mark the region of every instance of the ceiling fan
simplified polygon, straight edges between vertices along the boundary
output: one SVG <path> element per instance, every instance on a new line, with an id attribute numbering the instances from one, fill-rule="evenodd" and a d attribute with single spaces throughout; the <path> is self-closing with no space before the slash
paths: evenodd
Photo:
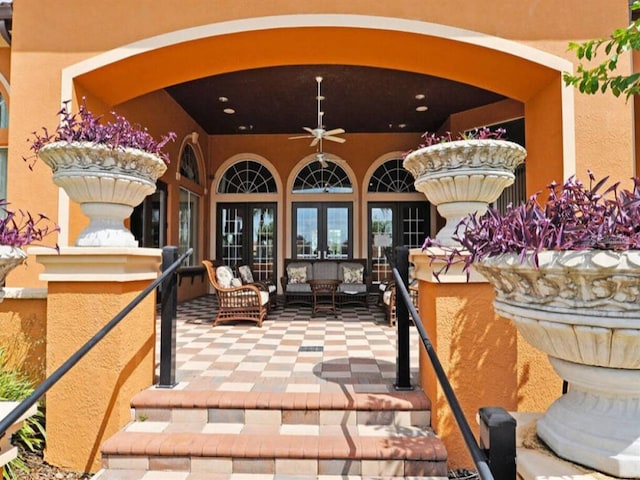
<path id="1" fill-rule="evenodd" d="M 309 146 L 316 146 L 322 139 L 332 141 L 339 143 L 343 143 L 347 140 L 343 138 L 334 136 L 345 133 L 345 129 L 339 128 L 326 131 L 322 124 L 324 113 L 321 109 L 321 102 L 323 98 L 321 94 L 321 83 L 324 77 L 318 76 L 316 77 L 317 87 L 317 117 L 318 121 L 317 128 L 303 127 L 304 130 L 308 132 L 308 135 L 289 137 L 291 139 L 311 138 L 312 140 Z"/>

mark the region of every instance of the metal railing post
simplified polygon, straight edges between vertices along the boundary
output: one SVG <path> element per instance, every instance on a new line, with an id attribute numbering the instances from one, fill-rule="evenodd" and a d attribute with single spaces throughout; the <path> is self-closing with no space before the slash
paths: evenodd
<path id="1" fill-rule="evenodd" d="M 412 390 L 410 375 L 410 331 L 409 314 L 407 306 L 402 295 L 399 295 L 396 287 L 397 348 L 396 373 L 396 381 L 393 387 L 397 390 Z M 396 247 L 396 268 L 402 280 L 403 285 L 408 286 L 409 264 L 409 249 L 406 247 Z"/>
<path id="2" fill-rule="evenodd" d="M 177 274 L 175 271 L 166 281 L 162 286 L 161 293 L 161 320 L 160 343 L 160 363 L 159 388 L 173 388 L 176 384 L 175 378 L 176 362 L 176 327 L 177 305 Z M 174 246 L 164 246 L 162 253 L 162 270 L 164 271 L 178 259 L 178 248 Z"/>
<path id="3" fill-rule="evenodd" d="M 503 407 L 483 407 L 479 409 L 480 431 L 480 448 L 483 449 L 488 459 L 489 466 L 495 480 L 515 480 L 517 476 L 516 459 L 516 421 Z"/>

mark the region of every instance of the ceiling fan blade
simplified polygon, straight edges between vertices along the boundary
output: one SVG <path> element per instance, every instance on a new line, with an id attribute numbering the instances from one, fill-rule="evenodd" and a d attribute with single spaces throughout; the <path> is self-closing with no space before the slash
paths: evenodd
<path id="1" fill-rule="evenodd" d="M 314 134 L 314 130 L 309 127 L 304 127 L 302 128 L 313 136 Z"/>
<path id="2" fill-rule="evenodd" d="M 320 140 L 320 137 L 315 137 L 310 144 L 310 146 L 313 146 L 317 145 Z"/>
<path id="3" fill-rule="evenodd" d="M 343 143 L 347 140 L 346 139 L 338 137 L 324 135 L 323 138 L 326 140 L 328 140 L 339 143 Z"/>
<path id="4" fill-rule="evenodd" d="M 288 139 L 297 139 L 310 138 L 314 138 L 314 136 L 310 135 L 300 135 L 302 136 L 298 136 L 288 137 Z"/>
<path id="5" fill-rule="evenodd" d="M 334 129 L 324 132 L 325 139 L 327 135 L 331 136 L 332 135 L 342 134 L 345 133 L 345 130 L 341 128 L 336 128 L 338 129 Z"/>

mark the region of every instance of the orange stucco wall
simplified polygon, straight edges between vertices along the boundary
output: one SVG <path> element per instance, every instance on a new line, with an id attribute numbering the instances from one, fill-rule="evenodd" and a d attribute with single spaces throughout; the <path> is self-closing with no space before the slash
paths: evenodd
<path id="1" fill-rule="evenodd" d="M 23 3 L 15 4 L 11 72 L 13 77 L 10 142 L 9 195 L 11 200 L 31 210 L 57 213 L 57 189 L 52 184 L 46 167 L 37 164 L 35 173 L 29 173 L 19 158 L 28 153 L 24 141 L 31 131 L 42 125 L 53 127 L 64 87 L 61 77 L 62 69 L 128 43 L 188 27 L 214 24 L 223 21 L 256 18 L 261 16 L 312 13 L 386 16 L 465 28 L 518 42 L 567 58 L 566 45 L 567 40 L 601 35 L 626 21 L 626 7 L 615 8 L 607 3 L 608 15 L 581 15 L 579 23 L 559 21 L 571 15 L 576 2 L 541 1 L 524 10 L 520 2 L 510 1 L 501 5 L 499 16 L 482 1 L 460 8 L 453 3 L 401 1 L 390 4 L 328 1 L 311 13 L 305 5 L 290 1 L 276 1 L 245 8 L 233 2 L 221 1 L 212 9 L 209 2 L 195 1 L 187 8 L 178 8 L 175 3 L 163 0 L 150 5 L 141 4 L 132 10 L 128 2 L 121 0 L 102 6 L 77 1 L 60 10 L 54 1 L 41 2 L 36 10 Z M 91 105 L 111 108 L 174 83 L 215 73 L 262 66 L 301 63 L 340 63 L 396 68 L 442 76 L 493 90 L 525 103 L 529 152 L 528 185 L 533 191 L 562 176 L 563 139 L 574 132 L 564 132 L 559 114 L 560 80 L 558 72 L 501 51 L 444 38 L 399 31 L 383 30 L 386 22 L 380 21 L 380 29 L 333 27 L 311 27 L 268 29 L 207 37 L 200 40 L 178 40 L 172 45 L 102 65 L 76 77 L 74 82 L 75 96 L 88 95 Z M 577 149 L 584 155 L 578 163 L 578 172 L 589 166 L 620 164 L 619 172 L 631 171 L 629 164 L 631 136 L 620 122 L 620 108 L 611 108 L 610 101 L 596 107 L 576 99 L 576 122 L 589 124 L 581 118 L 606 116 L 604 130 L 619 140 L 606 162 L 588 144 Z M 37 285 L 38 266 L 9 278 L 12 285 Z M 597 11 L 605 2 L 592 0 L 586 5 L 580 1 L 580 11 Z M 309 49 L 320 34 L 325 47 Z M 81 218 L 77 206 L 70 206 L 72 218 Z M 71 242 L 81 225 L 75 224 L 69 234 Z M 75 28 L 77 18 L 82 18 L 83 29 Z M 607 117 L 618 118 L 614 126 Z M 30 194 L 35 189 L 41 194 L 36 197 Z M 21 188 L 27 181 L 31 188 Z"/>
<path id="2" fill-rule="evenodd" d="M 36 383 L 44 380 L 46 345 L 45 337 L 46 327 L 46 299 L 25 299 L 5 298 L 0 305 L 0 345 L 3 351 L 3 363 L 0 368 L 15 368 L 25 373 Z"/>

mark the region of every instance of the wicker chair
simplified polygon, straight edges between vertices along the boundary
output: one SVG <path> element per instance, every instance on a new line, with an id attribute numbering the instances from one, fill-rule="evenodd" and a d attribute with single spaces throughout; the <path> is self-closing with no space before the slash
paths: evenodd
<path id="1" fill-rule="evenodd" d="M 397 322 L 396 307 L 397 298 L 396 287 L 396 281 L 390 281 L 381 293 L 381 304 L 384 308 L 385 314 L 390 326 L 394 326 Z M 418 308 L 418 292 L 416 287 L 412 285 L 409 289 L 409 293 L 413 304 L 417 312 Z M 413 320 L 410 314 L 409 316 L 410 320 Z"/>
<path id="2" fill-rule="evenodd" d="M 213 325 L 215 326 L 223 322 L 246 321 L 253 321 L 260 327 L 268 312 L 269 298 L 268 292 L 261 291 L 256 285 L 223 286 L 219 281 L 212 263 L 208 260 L 203 260 L 202 262 L 207 271 L 210 282 L 216 292 L 218 299 L 218 312 Z M 219 268 L 229 268 L 224 266 Z"/>

